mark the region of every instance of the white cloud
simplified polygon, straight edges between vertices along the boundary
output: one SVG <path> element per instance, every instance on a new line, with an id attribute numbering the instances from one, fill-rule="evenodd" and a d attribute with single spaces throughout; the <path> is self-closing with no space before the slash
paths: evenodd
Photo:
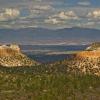
<path id="1" fill-rule="evenodd" d="M 67 20 L 72 19 L 78 19 L 78 16 L 74 13 L 76 12 L 70 11 L 65 11 L 67 12 L 62 11 L 59 13 L 51 16 L 52 18 L 56 18 L 65 20 L 69 19 Z"/>
<path id="2" fill-rule="evenodd" d="M 7 15 L 16 17 L 17 16 L 20 14 L 19 10 L 15 9 L 5 9 L 5 14 Z"/>
<path id="3" fill-rule="evenodd" d="M 83 6 L 88 6 L 92 4 L 88 1 L 80 1 L 79 3 L 78 1 L 78 5 Z"/>
<path id="4" fill-rule="evenodd" d="M 87 22 L 86 25 L 91 26 L 95 25 L 96 22 Z"/>
<path id="5" fill-rule="evenodd" d="M 50 11 L 53 11 L 55 9 L 50 5 L 33 5 L 35 6 L 30 6 L 29 9 L 32 15 L 33 14 L 39 14 Z"/>
<path id="6" fill-rule="evenodd" d="M 67 21 L 65 20 L 69 20 L 73 19 L 74 20 L 79 19 L 77 15 L 72 11 L 65 11 L 67 12 L 62 11 L 54 15 L 50 16 L 49 17 L 49 18 L 45 20 L 45 23 L 54 24 L 63 24 Z"/>
<path id="7" fill-rule="evenodd" d="M 64 19 L 78 19 L 78 16 L 72 11 L 69 11 L 65 12 L 60 12 L 58 15 L 59 18 Z"/>
<path id="8" fill-rule="evenodd" d="M 6 21 L 10 19 L 14 19 L 18 17 L 20 15 L 20 11 L 17 9 L 5 8 L 7 9 L 2 10 L 4 11 L 0 13 L 0 21 Z"/>
<path id="9" fill-rule="evenodd" d="M 30 15 L 28 16 L 31 18 L 43 16 L 45 17 L 49 15 L 48 14 L 53 12 L 55 9 L 50 5 L 36 5 L 29 8 Z"/>
<path id="10" fill-rule="evenodd" d="M 49 10 L 54 9 L 52 6 L 48 5 L 44 5 L 40 6 L 42 5 L 37 5 L 33 7 L 33 9 L 44 10 Z"/>
<path id="11" fill-rule="evenodd" d="M 93 11 L 88 13 L 87 17 L 92 18 L 97 18 L 98 19 L 99 18 L 100 20 L 100 10 L 95 10 Z"/>
<path id="12" fill-rule="evenodd" d="M 62 22 L 60 21 L 55 18 L 49 17 L 49 19 L 47 19 L 43 22 L 50 24 L 58 24 Z"/>

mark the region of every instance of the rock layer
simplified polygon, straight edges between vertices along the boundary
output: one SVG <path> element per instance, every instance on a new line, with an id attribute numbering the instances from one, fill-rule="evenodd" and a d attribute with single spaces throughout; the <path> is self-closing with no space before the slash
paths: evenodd
<path id="1" fill-rule="evenodd" d="M 91 58 L 89 59 L 94 58 L 99 58 L 100 56 L 100 51 L 82 51 L 84 52 L 77 53 L 76 56 L 78 58 Z"/>
<path id="2" fill-rule="evenodd" d="M 90 74 L 100 76 L 100 51 L 84 51 L 74 54 L 72 54 L 71 58 L 68 58 L 62 61 L 57 62 L 52 65 L 53 66 L 57 66 L 55 67 L 59 66 L 58 67 L 60 66 L 60 69 L 64 71 L 69 73 L 80 74 Z"/>
<path id="3" fill-rule="evenodd" d="M 2 66 L 9 67 L 24 66 L 33 66 L 39 63 L 35 62 L 37 61 L 32 60 L 25 55 L 21 53 L 20 49 L 18 45 L 12 45 L 8 46 L 4 45 L 2 46 L 0 46 L 0 65 Z"/>
<path id="4" fill-rule="evenodd" d="M 67 61 L 68 68 L 68 72 L 69 71 L 73 72 L 71 71 L 78 73 L 91 74 L 100 76 L 100 51 L 84 51 L 79 53 L 78 52 L 75 56 L 74 55 L 72 59 L 69 60 L 71 61 Z"/>

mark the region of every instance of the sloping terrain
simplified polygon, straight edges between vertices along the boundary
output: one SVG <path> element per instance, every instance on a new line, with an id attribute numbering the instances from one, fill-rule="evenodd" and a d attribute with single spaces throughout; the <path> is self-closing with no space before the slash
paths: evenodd
<path id="1" fill-rule="evenodd" d="M 66 59 L 63 61 L 55 63 L 54 66 L 60 66 L 58 65 L 62 66 L 62 69 L 65 65 L 66 67 L 65 66 L 66 69 L 65 70 L 70 73 L 83 74 L 81 73 L 85 74 L 89 74 L 96 75 L 100 76 L 100 51 L 84 51 L 77 53 L 73 55 L 72 56 L 70 59 Z"/>
<path id="2" fill-rule="evenodd" d="M 0 65 L 3 66 L 11 67 L 22 66 L 32 66 L 37 64 L 37 62 L 36 62 L 33 60 L 32 60 L 25 55 L 21 53 L 20 48 L 17 48 L 19 47 L 14 45 L 14 47 L 12 46 L 0 46 Z"/>

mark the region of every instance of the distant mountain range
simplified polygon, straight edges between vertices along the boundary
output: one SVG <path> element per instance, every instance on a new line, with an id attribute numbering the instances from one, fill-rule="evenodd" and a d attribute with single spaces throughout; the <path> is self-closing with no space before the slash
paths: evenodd
<path id="1" fill-rule="evenodd" d="M 0 29 L 0 43 L 14 43 L 29 44 L 68 44 L 73 43 L 71 44 L 76 43 L 76 44 L 79 43 L 86 43 L 98 41 L 100 40 L 100 30 L 94 29 L 82 28 L 75 27 L 71 28 L 67 28 L 54 30 L 39 28 L 31 28 L 15 29 Z"/>

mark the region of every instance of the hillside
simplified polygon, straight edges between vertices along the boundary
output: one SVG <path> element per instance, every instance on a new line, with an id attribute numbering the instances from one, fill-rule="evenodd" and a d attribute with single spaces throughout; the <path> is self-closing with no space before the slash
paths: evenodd
<path id="1" fill-rule="evenodd" d="M 90 74 L 100 76 L 100 51 L 83 51 L 78 53 L 77 53 L 73 55 L 70 59 L 66 59 L 60 62 L 57 62 L 53 65 L 56 66 L 62 66 L 62 69 L 64 67 L 66 71 L 66 72 L 70 73 L 83 74 L 81 73 L 86 74 Z"/>
<path id="2" fill-rule="evenodd" d="M 26 55 L 22 54 L 18 45 L 11 45 L 7 46 L 5 45 L 1 45 L 0 48 L 0 65 L 3 66 L 11 67 L 22 66 L 32 66 L 37 64 L 38 63 L 28 58 Z"/>

